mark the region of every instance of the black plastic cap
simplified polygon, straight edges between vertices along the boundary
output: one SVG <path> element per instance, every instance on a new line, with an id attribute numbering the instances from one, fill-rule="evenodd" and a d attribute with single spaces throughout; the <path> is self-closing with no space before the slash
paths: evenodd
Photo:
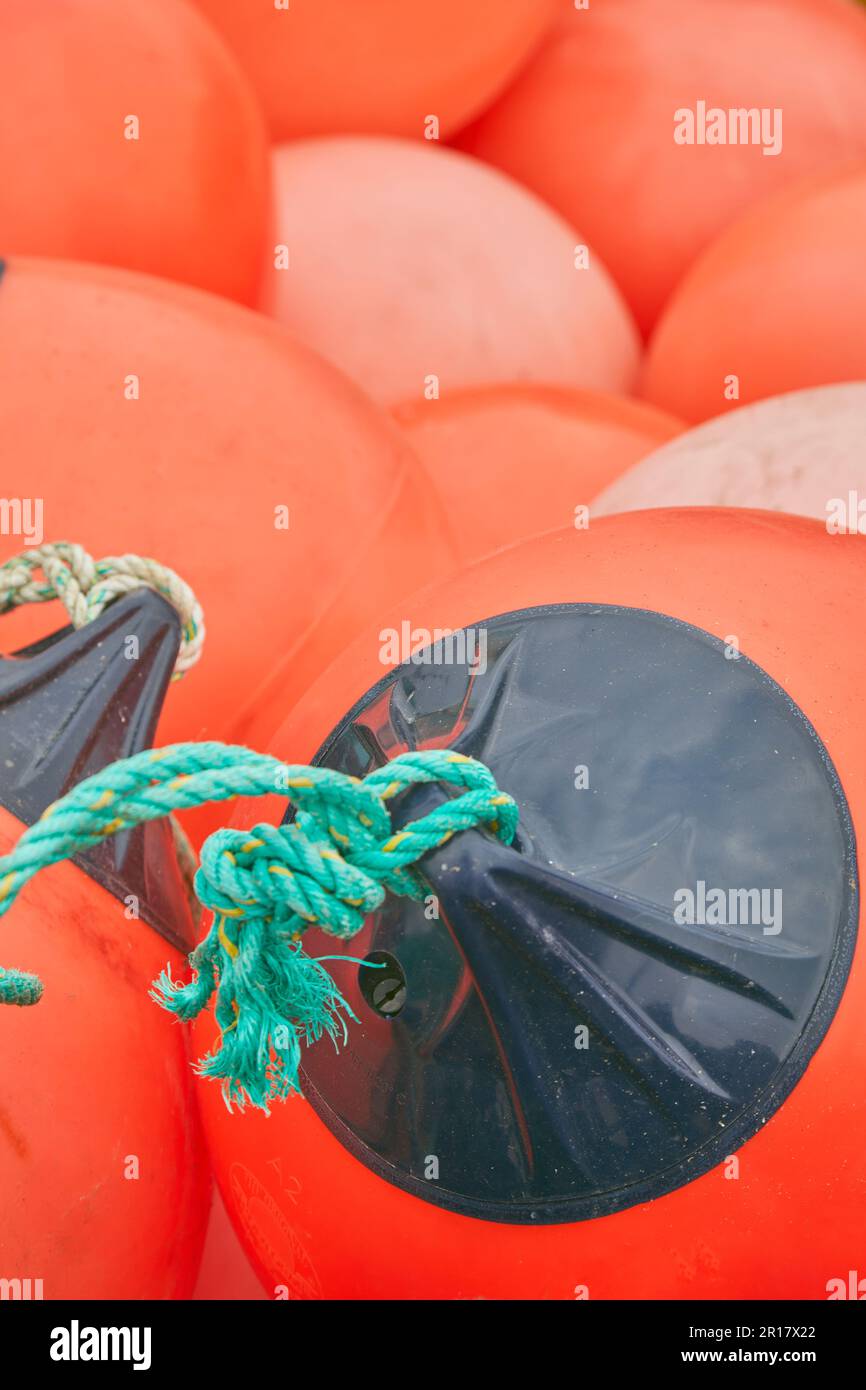
<path id="1" fill-rule="evenodd" d="M 117 601 L 96 620 L 77 631 L 68 626 L 43 641 L 0 660 L 0 803 L 27 826 L 77 783 L 115 761 L 151 747 L 180 644 L 180 625 L 176 610 L 159 595 L 143 588 Z M 136 896 L 140 917 L 176 947 L 187 953 L 194 941 L 194 926 L 168 823 L 160 821 L 115 836 L 75 859 L 86 872 L 119 899 Z"/>
<path id="2" fill-rule="evenodd" d="M 466 832 L 421 861 L 431 895 L 425 903 L 390 897 L 352 944 L 351 954 L 387 962 L 378 989 L 363 981 L 365 968 L 335 963 L 334 975 L 361 1020 L 342 1055 L 323 1045 L 306 1053 L 304 1091 L 332 1130 L 369 1168 L 426 1200 L 478 1218 L 539 1224 L 595 1217 L 658 1197 L 715 1166 L 765 1124 L 795 1085 L 833 1017 L 851 963 L 857 920 L 856 857 L 851 822 L 838 776 L 810 723 L 765 672 L 706 633 L 658 614 L 620 608 L 576 605 L 507 615 L 480 625 L 487 647 L 481 666 L 449 662 L 445 646 L 390 675 L 353 710 L 319 755 L 322 763 L 359 776 L 406 748 L 449 746 L 485 761 L 522 810 L 518 838 L 509 849 L 482 831 Z M 445 793 L 420 787 L 402 797 L 395 818 L 416 819 Z M 313 955 L 333 952 L 332 939 L 310 932 L 306 945 Z"/>

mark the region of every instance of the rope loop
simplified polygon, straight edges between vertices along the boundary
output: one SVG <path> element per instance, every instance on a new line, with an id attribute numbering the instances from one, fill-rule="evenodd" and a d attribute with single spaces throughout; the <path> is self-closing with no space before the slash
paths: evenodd
<path id="1" fill-rule="evenodd" d="M 149 588 L 161 594 L 178 612 L 182 627 L 182 638 L 174 673 L 175 680 L 182 677 L 200 658 L 205 636 L 203 612 L 193 591 L 174 571 L 154 560 L 130 554 L 96 560 L 80 545 L 61 541 L 25 551 L 0 565 L 0 616 L 25 603 L 39 603 L 60 599 L 74 628 L 81 628 L 96 618 L 115 600 L 139 588 Z"/>

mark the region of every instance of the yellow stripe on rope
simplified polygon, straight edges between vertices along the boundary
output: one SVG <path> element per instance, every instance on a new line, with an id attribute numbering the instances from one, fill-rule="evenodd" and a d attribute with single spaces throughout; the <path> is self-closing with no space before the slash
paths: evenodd
<path id="1" fill-rule="evenodd" d="M 226 951 L 233 959 L 237 958 L 239 951 L 237 945 L 229 939 L 225 931 L 225 917 L 232 914 L 225 913 L 221 915 L 218 932 L 218 936 L 221 944 Z"/>
<path id="2" fill-rule="evenodd" d="M 411 837 L 411 832 L 407 831 L 401 831 L 396 834 L 382 846 L 383 852 L 391 852 L 404 840 Z"/>

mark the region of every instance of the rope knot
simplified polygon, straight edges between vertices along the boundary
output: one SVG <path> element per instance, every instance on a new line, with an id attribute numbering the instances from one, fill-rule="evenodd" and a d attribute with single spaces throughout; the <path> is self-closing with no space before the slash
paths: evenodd
<path id="1" fill-rule="evenodd" d="M 414 867 L 424 855 L 462 830 L 483 826 L 510 845 L 518 823 L 518 808 L 481 763 L 446 750 L 404 754 L 360 780 L 322 767 L 295 767 L 243 748 L 211 743 L 169 746 L 117 762 L 74 788 L 25 832 L 15 849 L 0 861 L 0 917 L 39 868 L 72 855 L 134 825 L 213 800 L 284 793 L 295 807 L 294 821 L 217 831 L 206 840 L 195 882 L 198 898 L 215 916 L 208 933 L 190 957 L 193 980 L 177 985 L 166 970 L 155 983 L 152 997 L 184 1021 L 198 1016 L 216 992 L 215 1016 L 221 1033 L 219 1046 L 198 1065 L 201 1074 L 221 1078 L 227 1104 L 251 1102 L 267 1111 L 269 1102 L 299 1090 L 300 1047 L 328 1034 L 337 1043 L 354 1014 L 319 959 L 308 956 L 301 945 L 304 932 L 313 925 L 345 941 L 361 931 L 367 915 L 381 906 L 387 889 L 404 896 L 421 897 L 425 888 Z M 388 804 L 411 784 L 442 782 L 457 792 L 424 816 L 394 831 Z M 35 997 L 15 998 L 10 985 L 8 1002 L 35 1002 Z"/>
<path id="2" fill-rule="evenodd" d="M 279 928 L 299 934 L 314 922 L 336 936 L 348 939 L 362 928 L 365 915 L 379 907 L 385 896 L 383 885 L 344 859 L 329 840 L 296 822 L 278 827 L 265 824 L 255 826 L 252 831 L 220 830 L 210 837 L 203 848 L 201 865 L 195 880 L 196 893 L 202 904 L 216 914 L 241 921 L 259 917 Z"/>
<path id="3" fill-rule="evenodd" d="M 63 604 L 74 627 L 81 628 L 96 618 L 116 599 L 139 588 L 149 588 L 161 594 L 178 611 L 182 626 L 182 638 L 173 678 L 183 676 L 200 658 L 205 635 L 203 613 L 193 591 L 174 571 L 152 559 L 128 554 L 96 560 L 80 545 L 58 541 L 25 551 L 0 565 L 0 615 L 26 603 L 39 603 L 59 599 Z"/>

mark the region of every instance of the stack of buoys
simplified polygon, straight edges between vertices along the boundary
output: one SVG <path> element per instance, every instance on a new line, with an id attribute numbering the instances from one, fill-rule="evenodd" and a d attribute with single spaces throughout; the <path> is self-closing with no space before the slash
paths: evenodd
<path id="1" fill-rule="evenodd" d="M 727 0 L 611 0 L 582 7 L 563 0 L 559 23 L 507 93 L 463 135 L 460 145 L 519 179 L 583 228 L 625 293 L 644 331 L 650 331 L 682 276 L 699 253 L 739 215 L 794 179 L 866 159 L 866 89 L 863 82 L 866 44 L 862 14 L 844 0 L 764 0 L 733 16 Z"/>
<path id="2" fill-rule="evenodd" d="M 283 687 L 293 699 L 395 588 L 407 591 L 447 571 L 454 561 L 441 511 L 428 496 L 411 451 L 392 424 L 331 366 L 262 317 L 212 296 L 126 272 L 13 256 L 0 276 L 0 426 L 6 459 L 3 486 L 11 498 L 38 498 L 41 527 L 49 538 L 65 534 L 98 553 L 144 552 L 174 566 L 196 590 L 206 614 L 209 635 L 197 681 L 179 686 L 159 723 L 162 740 L 242 733 L 245 709 L 279 657 L 292 654 Z M 49 616 L 26 606 L 5 621 L 4 646 L 36 637 Z M 0 536 L 0 559 L 22 548 L 20 537 Z"/>
<path id="3" fill-rule="evenodd" d="M 155 0 L 143 7 L 69 0 L 60 9 L 11 0 L 0 7 L 0 1008 L 1 1287 L 41 1278 L 45 1297 L 249 1297 L 253 1269 L 267 1298 L 817 1298 L 858 1259 L 866 1056 L 856 840 L 866 809 L 859 606 L 866 575 L 866 281 L 866 7 L 849 0 L 746 0 L 733 20 L 727 0 L 501 0 L 496 6 L 416 0 Z M 224 1088 L 189 1071 L 188 1043 Z M 241 742 L 279 762 L 224 751 Z"/>

